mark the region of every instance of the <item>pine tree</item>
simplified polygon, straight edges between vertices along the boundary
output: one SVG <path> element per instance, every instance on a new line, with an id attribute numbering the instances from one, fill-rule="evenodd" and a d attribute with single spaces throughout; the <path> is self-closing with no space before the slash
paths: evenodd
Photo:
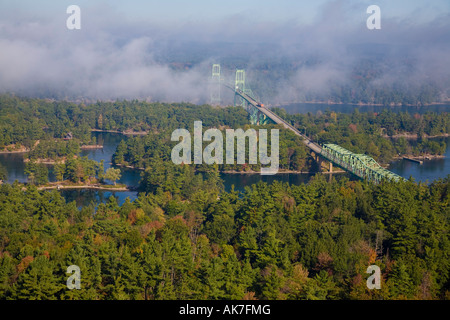
<path id="1" fill-rule="evenodd" d="M 398 299 L 403 299 L 412 298 L 414 291 L 414 287 L 410 275 L 409 276 L 407 265 L 402 261 L 397 261 L 394 267 L 391 277 L 389 281 L 392 286 L 392 290 L 391 291 L 394 297 Z"/>
<path id="2" fill-rule="evenodd" d="M 65 172 L 66 168 L 65 164 L 60 162 L 57 162 L 54 166 L 54 173 L 57 180 L 58 181 L 63 181 L 64 179 Z"/>
<path id="3" fill-rule="evenodd" d="M 58 279 L 54 273 L 54 264 L 47 257 L 42 255 L 36 258 L 23 273 L 20 274 L 18 279 L 13 288 L 13 297 L 20 300 L 24 299 L 29 300 L 55 300 L 59 298 L 61 291 L 65 289 L 65 283 Z"/>
<path id="4" fill-rule="evenodd" d="M 116 181 L 120 179 L 121 175 L 121 170 L 119 169 L 112 168 L 108 168 L 105 173 L 104 178 L 111 181 L 116 185 Z"/>
<path id="5" fill-rule="evenodd" d="M 11 287 L 11 280 L 16 270 L 12 257 L 8 254 L 4 254 L 0 259 L 0 299 L 5 299 L 10 295 Z"/>

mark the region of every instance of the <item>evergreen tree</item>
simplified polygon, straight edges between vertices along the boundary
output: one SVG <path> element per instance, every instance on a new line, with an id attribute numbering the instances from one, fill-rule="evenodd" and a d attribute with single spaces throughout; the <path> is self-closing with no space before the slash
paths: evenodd
<path id="1" fill-rule="evenodd" d="M 27 269 L 20 274 L 17 281 L 13 287 L 13 293 L 12 295 L 14 299 L 39 300 L 53 300 L 58 299 L 61 291 L 66 287 L 54 273 L 54 264 L 45 256 L 40 256 L 31 262 Z"/>

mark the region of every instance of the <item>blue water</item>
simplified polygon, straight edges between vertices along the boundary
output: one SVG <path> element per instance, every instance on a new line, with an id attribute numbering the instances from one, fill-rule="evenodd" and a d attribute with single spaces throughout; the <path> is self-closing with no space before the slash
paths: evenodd
<path id="1" fill-rule="evenodd" d="M 438 159 L 424 160 L 422 165 L 418 163 L 406 160 L 400 160 L 392 162 L 389 168 L 389 170 L 407 179 L 413 177 L 417 183 L 418 182 L 430 183 L 437 179 L 445 177 L 450 174 L 450 137 L 446 138 L 442 138 L 446 143 L 447 148 L 443 159 Z"/>

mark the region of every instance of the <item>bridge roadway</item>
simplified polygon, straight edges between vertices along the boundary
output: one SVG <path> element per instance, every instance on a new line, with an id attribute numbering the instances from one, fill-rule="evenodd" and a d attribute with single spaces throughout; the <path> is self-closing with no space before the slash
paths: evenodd
<path id="1" fill-rule="evenodd" d="M 255 108 L 259 110 L 260 112 L 264 114 L 269 118 L 276 123 L 284 126 L 285 128 L 290 130 L 297 135 L 303 138 L 303 143 L 315 153 L 320 156 L 323 147 L 315 143 L 307 137 L 299 132 L 298 130 L 284 120 L 268 109 L 264 107 L 258 102 L 254 99 L 240 90 L 236 88 L 236 93 L 244 99 Z"/>
<path id="2" fill-rule="evenodd" d="M 363 179 L 367 179 L 376 183 L 378 183 L 385 179 L 398 181 L 403 179 L 402 177 L 380 166 L 374 159 L 367 155 L 363 154 L 355 154 L 337 145 L 331 144 L 325 144 L 321 146 L 311 140 L 300 132 L 290 124 L 275 114 L 270 110 L 266 108 L 260 103 L 238 88 L 235 88 L 235 93 L 247 101 L 249 105 L 256 109 L 277 124 L 280 124 L 302 138 L 303 143 L 317 155 L 324 158 L 330 162 L 330 173 L 332 170 L 332 164 L 334 163 L 345 170 L 350 172 Z"/>

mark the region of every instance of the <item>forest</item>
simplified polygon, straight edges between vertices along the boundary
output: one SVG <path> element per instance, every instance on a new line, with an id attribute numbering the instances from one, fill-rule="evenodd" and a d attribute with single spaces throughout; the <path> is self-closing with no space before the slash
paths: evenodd
<path id="1" fill-rule="evenodd" d="M 0 98 L 0 149 L 16 144 L 31 148 L 37 140 L 63 139 L 69 134 L 81 144 L 93 144 L 97 142 L 91 140 L 91 130 L 117 131 L 131 134 L 135 132 L 158 131 L 163 129 L 170 130 L 189 126 L 195 121 L 201 119 L 205 127 L 217 127 L 225 125 L 232 127 L 242 126 L 247 123 L 247 114 L 245 110 L 231 107 L 224 108 L 205 105 L 196 105 L 185 103 L 151 103 L 135 100 L 128 101 L 100 102 L 86 105 L 65 101 L 54 101 L 46 99 L 39 99 L 19 97 L 4 93 Z"/>
<path id="2" fill-rule="evenodd" d="M 308 184 L 296 185 L 278 182 L 253 184 L 242 192 L 225 190 L 219 172 L 229 170 L 256 170 L 259 166 L 213 165 L 174 165 L 170 159 L 171 146 L 170 133 L 177 128 L 191 128 L 195 120 L 201 119 L 205 128 L 249 128 L 246 112 L 241 108 L 151 103 L 136 101 L 100 102 L 88 105 L 1 95 L 0 100 L 0 149 L 17 144 L 31 149 L 39 139 L 39 143 L 29 154 L 26 169 L 30 184 L 0 184 L 0 300 L 40 299 L 45 300 L 170 300 L 174 299 L 323 300 L 388 300 L 401 299 L 446 300 L 450 298 L 450 241 L 449 237 L 450 205 L 450 175 L 426 185 L 412 181 L 384 182 L 377 185 L 364 181 L 352 181 L 344 176 L 330 181 L 318 173 Z M 445 144 L 429 140 L 428 136 L 449 133 L 450 115 L 429 113 L 418 115 L 388 112 L 343 114 L 327 112 L 322 114 L 288 115 L 281 108 L 274 110 L 302 131 L 318 140 L 338 143 L 356 152 L 368 153 L 381 162 L 387 162 L 398 154 L 442 153 Z M 112 130 L 126 134 L 145 131 L 146 135 L 131 136 L 120 143 L 112 160 L 117 165 L 125 165 L 143 169 L 139 197 L 120 205 L 112 195 L 106 202 L 78 208 L 75 202 L 67 202 L 57 190 L 48 191 L 38 190 L 38 186 L 47 182 L 48 170 L 38 159 L 55 159 L 54 170 L 57 178 L 79 184 L 117 178 L 114 171 L 104 172 L 103 164 L 78 156 L 80 145 L 97 143 L 91 140 L 91 130 Z M 285 130 L 280 130 L 280 168 L 287 170 L 311 170 L 314 165 L 298 137 Z M 368 265 L 378 265 L 382 271 L 381 290 L 369 290 L 366 284 Z M 81 268 L 81 290 L 68 290 L 66 268 L 75 264 Z M 388 138 L 401 133 L 418 134 L 417 141 Z M 74 139 L 64 140 L 70 132 Z"/>
<path id="3" fill-rule="evenodd" d="M 166 131 L 162 131 L 158 133 L 150 133 L 145 136 L 131 137 L 120 142 L 113 157 L 113 164 L 120 166 L 129 166 L 144 169 L 157 165 L 158 162 L 171 162 L 171 154 L 172 148 L 179 142 L 171 141 L 171 132 Z M 308 172 L 313 171 L 317 172 L 318 168 L 313 159 L 308 153 L 306 146 L 302 143 L 301 138 L 290 131 L 286 130 L 281 130 L 279 134 L 279 154 L 280 170 L 284 171 L 288 170 Z M 217 165 L 220 172 L 260 172 L 261 166 L 259 158 L 257 164 L 249 164 L 248 157 L 249 142 L 246 142 L 246 164 L 240 164 L 223 164 Z M 253 126 L 247 124 L 241 128 L 245 131 L 252 128 L 256 130 L 263 129 L 267 129 L 270 133 L 270 129 L 277 128 L 275 125 Z M 210 166 L 205 164 L 192 164 L 198 172 L 209 170 Z M 204 143 L 204 149 L 210 143 Z M 271 146 L 270 138 L 267 145 Z"/>
<path id="4" fill-rule="evenodd" d="M 39 191 L 31 185 L 25 192 L 18 183 L 0 185 L 0 299 L 72 299 L 103 300 L 244 299 L 273 300 L 296 299 L 315 300 L 450 299 L 449 259 L 450 176 L 433 182 L 430 186 L 412 182 L 386 182 L 378 185 L 345 179 L 329 182 L 320 174 L 305 185 L 271 184 L 259 183 L 246 188 L 244 192 L 224 192 L 215 170 L 204 175 L 195 173 L 191 167 L 164 170 L 165 177 L 134 201 L 119 206 L 114 196 L 105 203 L 77 208 L 75 202 L 67 203 L 57 191 Z M 369 290 L 366 285 L 366 267 L 376 264 L 382 271 L 381 290 Z M 72 264 L 81 268 L 81 290 L 67 290 L 67 268 Z"/>

